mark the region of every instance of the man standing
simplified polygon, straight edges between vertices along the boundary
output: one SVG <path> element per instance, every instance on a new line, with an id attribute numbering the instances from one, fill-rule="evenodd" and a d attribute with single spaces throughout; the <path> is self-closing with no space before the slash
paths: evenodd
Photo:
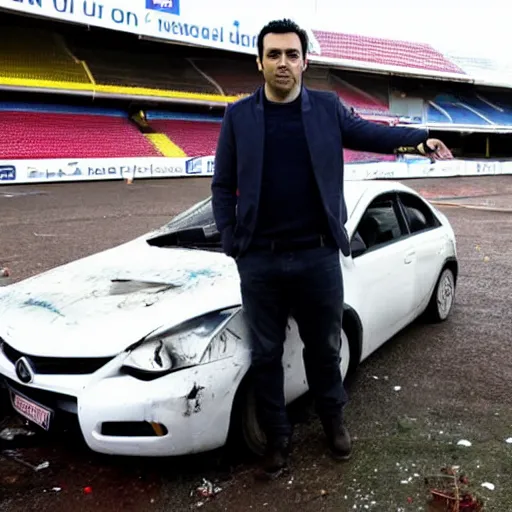
<path id="1" fill-rule="evenodd" d="M 347 402 L 340 369 L 340 358 L 343 300 L 343 282 L 339 254 L 350 255 L 349 240 L 344 227 L 347 215 L 343 192 L 343 148 L 391 154 L 399 147 L 408 146 L 434 158 L 451 158 L 451 153 L 441 141 L 429 138 L 426 130 L 383 126 L 363 120 L 344 108 L 335 93 L 309 90 L 302 85 L 302 75 L 306 69 L 307 33 L 289 20 L 269 22 L 259 34 L 257 63 L 266 83 L 252 95 L 229 106 L 225 114 L 218 142 L 212 188 L 213 210 L 217 227 L 221 233 L 224 253 L 236 259 L 241 282 L 241 291 L 245 317 L 251 333 L 252 362 L 258 414 L 267 438 L 267 451 L 262 468 L 266 476 L 275 476 L 286 466 L 292 432 L 285 409 L 282 357 L 288 317 L 295 317 L 304 346 L 303 356 L 309 386 L 333 456 L 342 460 L 349 459 L 351 452 L 351 439 L 343 420 L 343 409 Z"/>

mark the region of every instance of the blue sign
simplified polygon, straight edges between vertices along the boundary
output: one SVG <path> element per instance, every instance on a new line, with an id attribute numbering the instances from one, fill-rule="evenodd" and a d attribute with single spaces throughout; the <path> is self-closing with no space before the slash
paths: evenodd
<path id="1" fill-rule="evenodd" d="M 0 181 L 15 181 L 16 179 L 16 167 L 12 165 L 0 165 Z"/>
<path id="2" fill-rule="evenodd" d="M 198 157 L 187 160 L 185 164 L 185 173 L 189 175 L 208 175 L 213 174 L 214 170 L 214 157 Z"/>
<path id="3" fill-rule="evenodd" d="M 148 9 L 175 15 L 180 16 L 180 0 L 146 0 L 146 8 Z"/>

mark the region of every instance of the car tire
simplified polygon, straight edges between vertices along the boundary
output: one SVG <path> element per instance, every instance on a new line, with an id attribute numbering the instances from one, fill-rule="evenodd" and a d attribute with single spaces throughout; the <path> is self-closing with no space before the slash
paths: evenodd
<path id="1" fill-rule="evenodd" d="M 237 397 L 234 414 L 235 421 L 234 427 L 241 430 L 239 437 L 245 447 L 251 454 L 259 456 L 263 455 L 266 447 L 266 437 L 257 418 L 255 395 L 253 382 L 249 378 L 243 383 Z M 349 373 L 350 363 L 350 343 L 345 331 L 342 331 L 342 354 L 341 369 L 343 377 L 346 378 Z"/>
<path id="2" fill-rule="evenodd" d="M 435 323 L 444 322 L 448 317 L 453 307 L 455 299 L 455 290 L 456 286 L 454 272 L 448 267 L 444 267 L 439 277 L 435 287 L 430 301 L 425 312 L 426 319 Z"/>
<path id="3" fill-rule="evenodd" d="M 259 456 L 263 455 L 266 445 L 266 436 L 262 429 L 257 416 L 255 395 L 254 390 L 254 385 L 251 383 L 247 388 L 244 404 L 241 416 L 242 438 L 244 444 L 246 448 L 251 454 Z"/>

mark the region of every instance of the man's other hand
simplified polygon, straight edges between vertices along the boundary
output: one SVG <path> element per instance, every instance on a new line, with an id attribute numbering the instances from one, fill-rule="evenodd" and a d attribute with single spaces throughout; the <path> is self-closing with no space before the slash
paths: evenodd
<path id="1" fill-rule="evenodd" d="M 418 150 L 421 154 L 430 158 L 433 160 L 446 160 L 453 159 L 453 155 L 446 145 L 439 139 L 430 138 L 424 143 L 419 144 L 417 147 Z"/>

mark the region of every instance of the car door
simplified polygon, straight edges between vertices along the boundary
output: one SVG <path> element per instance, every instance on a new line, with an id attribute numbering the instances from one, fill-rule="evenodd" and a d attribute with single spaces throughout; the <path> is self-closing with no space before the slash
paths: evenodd
<path id="1" fill-rule="evenodd" d="M 444 260 L 444 254 L 445 240 L 442 234 L 441 224 L 430 208 L 422 198 L 407 192 L 398 192 L 398 198 L 407 223 L 410 238 L 416 254 L 414 298 L 414 305 L 416 310 L 424 308 L 429 299 L 439 276 Z"/>
<path id="2" fill-rule="evenodd" d="M 367 206 L 358 223 L 352 241 L 352 263 L 347 276 L 346 290 L 349 297 L 354 301 L 365 331 L 365 342 L 363 348 L 364 355 L 372 352 L 391 337 L 412 319 L 411 304 L 414 297 L 416 255 L 397 198 L 396 194 L 384 194 L 377 197 Z"/>

